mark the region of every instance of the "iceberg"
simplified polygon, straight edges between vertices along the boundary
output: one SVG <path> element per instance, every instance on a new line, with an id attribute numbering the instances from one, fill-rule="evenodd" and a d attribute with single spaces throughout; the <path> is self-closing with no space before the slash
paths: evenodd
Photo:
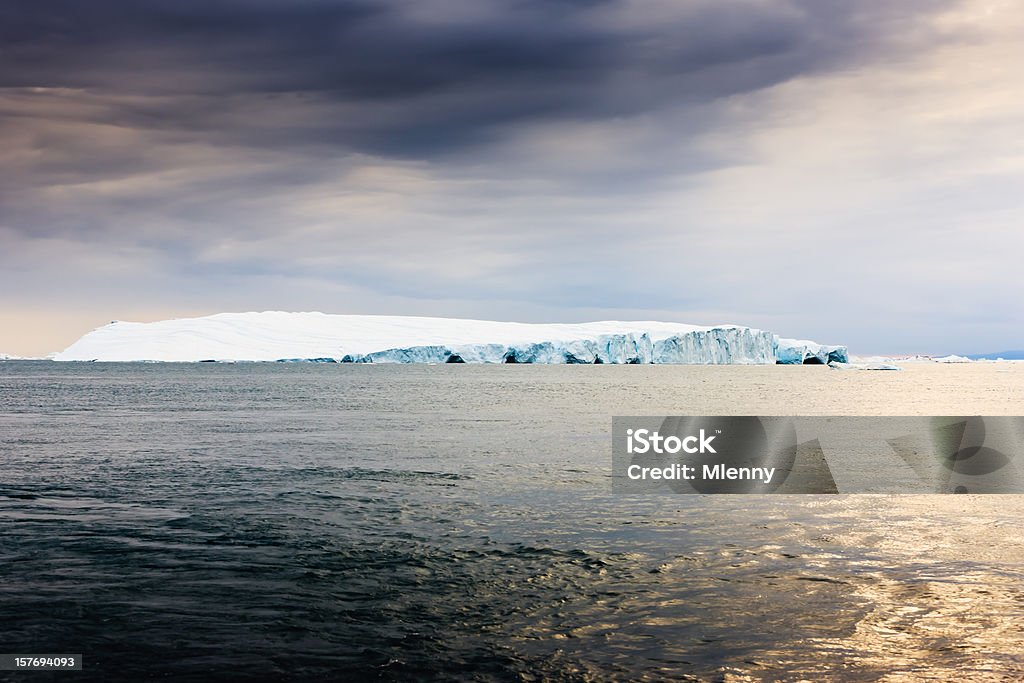
<path id="1" fill-rule="evenodd" d="M 826 345 L 811 341 L 776 337 L 775 342 L 776 362 L 780 364 L 819 364 L 826 365 L 831 362 L 845 363 L 849 362 L 847 346 Z"/>
<path id="2" fill-rule="evenodd" d="M 522 323 L 406 316 L 343 315 L 270 311 L 218 314 L 205 317 L 142 323 L 116 321 L 90 332 L 52 358 L 57 361 L 214 362 L 247 361 L 368 363 L 639 364 L 763 364 L 807 362 L 808 357 L 846 362 L 846 347 L 820 345 L 814 342 L 783 339 L 767 331 L 736 325 L 703 326 L 655 321 L 608 321 L 568 324 Z"/>

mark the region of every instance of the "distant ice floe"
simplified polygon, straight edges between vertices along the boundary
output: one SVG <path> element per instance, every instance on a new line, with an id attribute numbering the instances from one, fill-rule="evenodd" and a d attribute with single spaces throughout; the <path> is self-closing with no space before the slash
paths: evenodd
<path id="1" fill-rule="evenodd" d="M 832 361 L 827 364 L 830 368 L 842 370 L 879 370 L 900 371 L 904 369 L 897 365 L 889 363 L 867 362 L 842 362 Z"/>
<path id="2" fill-rule="evenodd" d="M 946 364 L 985 364 L 990 363 L 1009 364 L 1020 362 L 1014 359 L 971 358 L 958 355 L 937 356 L 919 355 L 910 356 L 851 356 L 848 363 L 829 363 L 829 365 L 840 369 L 900 369 L 904 366 L 939 363 Z"/>
<path id="3" fill-rule="evenodd" d="M 46 360 L 50 358 L 50 356 L 44 357 L 31 357 L 13 355 L 0 353 L 0 361 L 27 361 Z"/>
<path id="4" fill-rule="evenodd" d="M 53 358 L 59 361 L 212 362 L 251 361 L 374 363 L 644 364 L 823 364 L 848 361 L 846 347 L 778 337 L 767 331 L 735 325 L 705 327 L 680 323 L 607 321 L 571 324 L 538 324 L 404 316 L 330 315 L 319 313 L 264 312 L 260 313 L 225 313 L 200 318 L 169 320 L 151 323 L 112 322 L 87 334 Z"/>

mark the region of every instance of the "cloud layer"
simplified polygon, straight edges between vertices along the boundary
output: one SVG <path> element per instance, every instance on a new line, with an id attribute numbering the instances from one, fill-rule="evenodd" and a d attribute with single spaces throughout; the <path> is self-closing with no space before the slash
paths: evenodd
<path id="1" fill-rule="evenodd" d="M 1023 312 L 1012 254 L 1023 246 L 1019 225 L 1024 103 L 1013 67 L 1024 56 L 1014 37 L 1024 22 L 1011 3 L 598 0 L 300 2 L 16 2 L 0 6 L 0 351 L 43 353 L 71 342 L 88 314 L 97 320 L 273 308 L 343 312 L 420 313 L 544 321 L 610 317 L 746 323 L 874 351 L 969 351 L 1011 346 Z M 45 313 L 67 321 L 67 333 L 32 334 L 30 321 Z"/>

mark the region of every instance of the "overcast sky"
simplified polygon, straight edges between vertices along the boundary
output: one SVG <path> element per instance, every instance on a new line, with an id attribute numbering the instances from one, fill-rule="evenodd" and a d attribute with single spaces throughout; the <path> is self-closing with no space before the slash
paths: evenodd
<path id="1" fill-rule="evenodd" d="M 417 314 L 529 321 L 648 319 L 755 325 L 781 334 L 849 345 L 854 353 L 979 352 L 1024 347 L 1024 5 L 1010 1 L 847 0 L 89 0 L 7 0 L 0 5 L 0 353 L 41 354 L 63 348 L 87 331 L 108 322 L 270 309 L 343 313 Z"/>

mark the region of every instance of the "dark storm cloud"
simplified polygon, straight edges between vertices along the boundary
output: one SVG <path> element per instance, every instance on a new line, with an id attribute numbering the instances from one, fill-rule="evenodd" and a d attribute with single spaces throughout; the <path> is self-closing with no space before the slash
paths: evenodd
<path id="1" fill-rule="evenodd" d="M 555 119 L 592 120 L 646 111 L 669 103 L 699 102 L 768 86 L 795 75 L 826 69 L 895 48 L 886 41 L 911 32 L 916 12 L 938 6 L 938 2 L 892 3 L 710 1 L 682 2 L 551 1 L 403 2 L 302 1 L 297 2 L 73 0 L 66 2 L 6 2 L 0 9 L 0 87 L 82 89 L 108 101 L 92 115 L 127 127 L 215 136 L 227 143 L 262 146 L 314 144 L 335 149 L 419 158 L 495 140 L 503 125 Z"/>
<path id="2" fill-rule="evenodd" d="M 1004 332 L 1021 316 L 1012 258 L 1018 253 L 1020 162 L 1005 141 L 1021 138 L 1017 39 L 1024 15 L 1010 4 L 914 0 L 205 0 L 0 1 L 0 338 L 47 311 L 96 312 L 96 324 L 137 311 L 144 317 L 265 308 L 556 320 L 610 317 L 755 324 L 786 334 L 852 343 L 890 335 L 914 315 L 946 335 L 948 318 L 974 313 L 978 299 L 1009 313 L 987 331 L 989 348 L 1012 347 Z M 982 230 L 993 238 L 968 251 L 972 230 Z M 907 345 L 923 333 L 909 329 Z"/>

